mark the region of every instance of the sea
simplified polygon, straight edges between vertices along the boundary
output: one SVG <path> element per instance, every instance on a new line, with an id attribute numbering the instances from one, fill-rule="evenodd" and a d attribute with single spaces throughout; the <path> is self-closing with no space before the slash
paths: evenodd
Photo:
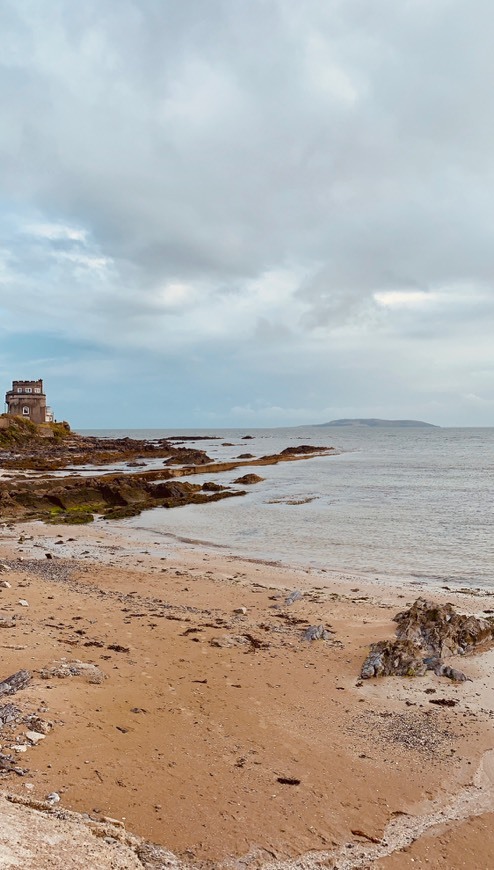
<path id="1" fill-rule="evenodd" d="M 336 448 L 336 454 L 214 475 L 214 480 L 237 489 L 247 489 L 247 495 L 207 504 L 146 511 L 137 517 L 120 521 L 135 529 L 144 529 L 167 539 L 169 543 L 225 552 L 245 557 L 280 562 L 291 566 L 349 573 L 390 582 L 415 582 L 436 586 L 494 588 L 494 428 L 380 428 L 315 426 L 294 428 L 197 430 L 86 430 L 80 434 L 151 439 L 183 435 L 212 436 L 211 440 L 186 442 L 207 452 L 213 460 L 229 460 L 245 452 L 256 457 L 276 453 L 288 446 L 306 444 Z M 233 481 L 249 470 L 263 476 L 264 482 L 242 488 Z M 194 476 L 193 483 L 201 482 L 202 475 Z"/>

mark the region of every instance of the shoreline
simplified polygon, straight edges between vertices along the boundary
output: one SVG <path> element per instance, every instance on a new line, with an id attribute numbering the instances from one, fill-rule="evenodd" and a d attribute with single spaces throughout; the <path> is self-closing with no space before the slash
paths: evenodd
<path id="1" fill-rule="evenodd" d="M 65 809 L 118 819 L 131 831 L 170 850 L 186 865 L 229 868 L 241 866 L 312 867 L 324 860 L 326 866 L 401 868 L 426 841 L 418 834 L 414 846 L 406 846 L 407 832 L 395 835 L 390 855 L 364 855 L 366 848 L 383 851 L 384 831 L 398 813 L 406 812 L 410 830 L 440 805 L 453 816 L 444 822 L 453 836 L 460 804 L 468 809 L 461 836 L 473 839 L 482 814 L 494 812 L 490 784 L 478 792 L 478 806 L 466 801 L 483 757 L 493 749 L 492 719 L 494 706 L 493 650 L 461 658 L 461 666 L 474 681 L 458 685 L 430 674 L 412 679 L 391 677 L 357 683 L 369 643 L 393 636 L 392 616 L 424 592 L 440 602 L 451 601 L 462 612 L 478 614 L 492 606 L 492 595 L 385 583 L 349 573 L 299 569 L 200 548 L 170 546 L 155 532 L 97 522 L 88 527 L 47 526 L 39 522 L 18 524 L 0 531 L 0 562 L 8 561 L 10 588 L 1 589 L 1 611 L 16 616 L 14 628 L 2 628 L 3 677 L 23 667 L 35 671 L 63 658 L 93 664 L 105 674 L 101 686 L 77 677 L 43 680 L 36 673 L 30 686 L 13 696 L 13 702 L 35 711 L 44 707 L 55 726 L 41 743 L 18 755 L 32 773 L 4 781 L 7 789 L 26 795 L 26 779 L 34 799 L 58 791 Z M 330 639 L 309 644 L 301 640 L 300 623 L 327 624 Z M 303 598 L 286 611 L 279 594 L 301 589 Z M 494 843 L 492 834 L 476 852 L 484 863 Z M 451 709 L 430 705 L 431 698 L 458 701 Z M 440 849 L 434 836 L 428 836 L 428 848 Z M 400 842 L 413 852 L 397 852 Z M 290 786 L 277 779 L 301 781 Z"/>
<path id="2" fill-rule="evenodd" d="M 249 555 L 228 544 L 219 543 L 144 526 L 138 524 L 141 517 L 137 517 L 110 524 L 103 519 L 97 519 L 92 526 L 93 533 L 99 529 L 127 540 L 130 532 L 136 539 L 136 547 L 140 545 L 139 541 L 145 540 L 155 547 L 161 545 L 186 558 L 188 553 L 206 553 L 210 558 L 223 557 L 242 562 L 275 567 L 290 574 L 306 574 L 323 581 L 326 577 L 330 585 L 334 582 L 360 583 L 373 588 L 377 586 L 384 594 L 387 589 L 397 592 L 422 593 L 425 595 L 441 596 L 445 593 L 449 601 L 451 595 L 487 598 L 494 597 L 494 589 L 490 586 L 483 585 L 481 581 L 469 582 L 464 578 L 459 579 L 451 578 L 446 583 L 446 578 L 433 576 L 422 577 L 375 570 L 364 573 L 356 568 L 330 566 L 324 567 L 319 563 L 303 561 L 297 562 L 285 560 L 275 553 L 260 555 Z M 151 513 L 155 513 L 160 508 L 154 508 Z M 41 522 L 40 527 L 47 528 Z"/>

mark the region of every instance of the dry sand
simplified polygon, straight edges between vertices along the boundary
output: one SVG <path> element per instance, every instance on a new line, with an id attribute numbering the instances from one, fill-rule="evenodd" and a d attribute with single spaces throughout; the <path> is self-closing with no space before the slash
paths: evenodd
<path id="1" fill-rule="evenodd" d="M 328 572 L 299 571 L 190 548 L 179 550 L 124 525 L 96 524 L 90 527 L 49 527 L 34 523 L 0 530 L 0 561 L 10 568 L 0 576 L 12 585 L 0 591 L 0 611 L 16 616 L 14 628 L 0 628 L 3 678 L 24 667 L 34 672 L 31 685 L 10 699 L 25 712 L 36 712 L 54 723 L 46 738 L 19 755 L 19 765 L 30 770 L 26 777 L 3 776 L 3 790 L 38 799 L 57 791 L 65 809 L 120 820 L 128 830 L 175 853 L 185 864 L 231 868 L 270 867 L 404 868 L 409 867 L 494 868 L 492 725 L 494 705 L 493 652 L 461 660 L 460 666 L 474 681 L 457 684 L 430 674 L 418 679 L 389 678 L 361 683 L 357 677 L 369 643 L 394 635 L 393 615 L 424 591 L 416 584 L 404 590 Z M 83 676 L 43 679 L 35 672 L 62 659 L 93 663 L 105 673 L 101 683 L 88 682 Z M 438 592 L 433 597 L 478 615 L 494 606 L 492 596 Z M 310 643 L 301 639 L 306 622 L 332 629 L 328 640 Z M 296 588 L 305 594 L 289 608 L 284 605 L 285 595 Z M 0 734 L 3 753 L 16 743 L 6 728 Z M 454 708 L 438 707 L 429 701 L 444 697 L 458 700 Z"/>

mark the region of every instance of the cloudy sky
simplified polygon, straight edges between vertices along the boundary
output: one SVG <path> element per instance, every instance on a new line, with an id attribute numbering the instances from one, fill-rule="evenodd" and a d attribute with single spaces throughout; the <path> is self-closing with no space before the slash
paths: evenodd
<path id="1" fill-rule="evenodd" d="M 286 426 L 352 416 L 415 417 L 446 425 L 494 425 L 494 6 L 491 0 L 105 0 L 0 0 L 0 386 L 5 390 L 13 378 L 43 378 L 57 417 L 69 419 L 75 427 Z"/>

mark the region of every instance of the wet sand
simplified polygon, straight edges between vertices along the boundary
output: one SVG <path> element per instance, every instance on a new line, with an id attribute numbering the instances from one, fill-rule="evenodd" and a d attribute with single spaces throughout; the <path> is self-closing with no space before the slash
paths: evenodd
<path id="1" fill-rule="evenodd" d="M 390 869 L 405 867 L 486 868 L 494 864 L 492 748 L 494 698 L 493 651 L 451 662 L 474 680 L 459 685 L 431 674 L 418 679 L 392 678 L 362 682 L 357 678 L 369 643 L 395 635 L 392 617 L 424 591 L 419 585 L 393 589 L 349 575 L 291 569 L 192 548 L 179 550 L 149 534 L 106 523 L 81 528 L 31 523 L 0 530 L 0 561 L 10 569 L 0 575 L 12 585 L 0 591 L 0 611 L 16 617 L 12 628 L 0 628 L 2 678 L 24 667 L 34 672 L 30 686 L 7 700 L 54 723 L 46 738 L 19 755 L 19 765 L 30 770 L 26 777 L 3 776 L 2 789 L 39 798 L 56 791 L 64 808 L 123 821 L 128 830 L 168 848 L 189 865 L 236 867 L 281 866 Z M 101 683 L 88 682 L 83 676 L 43 679 L 35 671 L 62 659 L 94 663 L 104 674 Z M 494 597 L 437 591 L 433 598 L 477 615 L 493 606 Z M 301 638 L 306 623 L 327 626 L 330 639 L 309 643 Z M 284 597 L 297 588 L 303 597 L 287 608 Z M 448 708 L 429 703 L 438 698 L 456 699 L 458 705 Z M 4 753 L 15 743 L 0 734 Z"/>

